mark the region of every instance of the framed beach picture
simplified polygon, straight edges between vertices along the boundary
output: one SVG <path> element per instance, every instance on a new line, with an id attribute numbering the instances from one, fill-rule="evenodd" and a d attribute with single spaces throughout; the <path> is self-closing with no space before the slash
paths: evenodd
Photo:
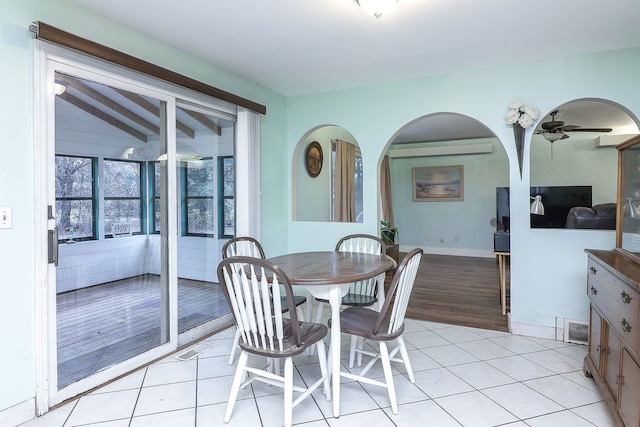
<path id="1" fill-rule="evenodd" d="M 424 201 L 464 201 L 463 168 L 462 164 L 454 166 L 421 167 L 412 169 L 413 175 L 413 201 L 421 202 Z"/>

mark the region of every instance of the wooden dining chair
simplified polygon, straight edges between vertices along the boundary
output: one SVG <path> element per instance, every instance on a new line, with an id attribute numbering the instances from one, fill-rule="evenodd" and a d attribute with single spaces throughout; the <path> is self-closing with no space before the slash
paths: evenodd
<path id="1" fill-rule="evenodd" d="M 263 249 L 259 242 L 254 238 L 246 236 L 242 236 L 231 239 L 223 245 L 222 254 L 223 259 L 235 256 L 246 256 L 261 259 L 265 259 L 265 254 Z M 232 365 L 234 361 L 236 352 L 240 339 L 240 331 L 236 329 L 228 364 Z M 307 297 L 294 295 L 294 301 L 299 318 L 304 321 L 305 319 L 304 315 L 300 307 L 307 301 Z M 288 310 L 288 306 L 284 302 L 280 305 L 286 310 Z"/>
<path id="2" fill-rule="evenodd" d="M 404 318 L 423 252 L 422 249 L 416 248 L 407 254 L 401 262 L 386 295 L 382 309 L 378 312 L 362 307 L 348 307 L 340 313 L 340 325 L 342 333 L 351 335 L 351 350 L 372 357 L 365 367 L 357 374 L 346 372 L 339 373 L 343 377 L 387 388 L 394 415 L 398 413 L 397 402 L 390 361 L 403 362 L 411 383 L 415 383 L 414 377 L 407 351 L 402 335 L 404 330 Z M 378 360 L 381 360 L 385 378 L 385 383 L 365 376 Z M 378 352 L 364 350 L 362 344 L 358 345 L 358 337 L 377 342 L 379 347 Z M 390 352 L 387 343 L 395 340 L 396 345 Z M 401 359 L 394 358 L 399 351 L 401 355 Z M 330 318 L 328 327 L 332 327 Z M 329 364 L 329 373 L 333 367 Z"/>
<path id="3" fill-rule="evenodd" d="M 342 298 L 341 305 L 350 307 L 354 306 L 371 307 L 378 303 L 378 290 L 382 289 L 384 293 L 384 281 L 387 274 L 384 273 L 376 277 L 353 283 L 350 287 L 348 293 Z M 382 240 L 376 236 L 365 234 L 353 234 L 341 238 L 336 245 L 335 251 L 364 253 L 386 255 L 386 246 Z M 315 321 L 320 323 L 325 305 L 329 300 L 316 298 L 317 305 Z M 350 355 L 350 367 L 353 367 L 353 354 Z M 374 307 L 379 310 L 380 306 Z"/>
<path id="4" fill-rule="evenodd" d="M 296 314 L 293 290 L 286 274 L 282 269 L 269 261 L 250 257 L 229 257 L 220 263 L 217 271 L 220 284 L 234 316 L 237 328 L 241 336 L 240 346 L 241 351 L 231 389 L 224 419 L 225 423 L 229 423 L 239 391 L 255 380 L 284 388 L 284 426 L 292 426 L 292 409 L 321 385 L 325 385 L 323 391 L 328 401 L 331 397 L 324 340 L 328 330 L 325 325 L 299 321 Z M 318 353 L 321 377 L 308 387 L 293 385 L 293 357 L 302 353 L 309 347 L 315 345 Z M 250 354 L 264 357 L 268 359 L 284 359 L 284 374 L 257 366 L 258 362 L 264 365 L 264 359 L 254 357 L 248 358 Z M 293 401 L 293 392 L 302 393 Z M 289 311 L 289 319 L 282 316 L 285 311 Z"/>

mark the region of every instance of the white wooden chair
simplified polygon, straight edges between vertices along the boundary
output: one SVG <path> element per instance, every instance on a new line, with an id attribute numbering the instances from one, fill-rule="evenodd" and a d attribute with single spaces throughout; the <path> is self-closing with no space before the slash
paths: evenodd
<path id="1" fill-rule="evenodd" d="M 387 388 L 394 415 L 398 413 L 397 401 L 391 368 L 391 361 L 404 363 L 408 375 L 411 383 L 415 383 L 414 377 L 407 351 L 402 335 L 404 330 L 404 319 L 410 296 L 423 252 L 422 249 L 414 249 L 406 255 L 400 264 L 388 291 L 382 309 L 378 312 L 362 307 L 349 307 L 341 312 L 340 324 L 342 333 L 351 335 L 351 350 L 372 357 L 366 366 L 357 374 L 346 372 L 339 373 L 343 377 Z M 385 378 L 385 383 L 365 376 L 377 360 L 381 360 Z M 358 337 L 378 342 L 379 346 L 379 352 L 372 352 L 364 350 L 361 344 L 357 347 Z M 396 346 L 390 351 L 386 343 L 396 340 Z M 401 359 L 394 358 L 399 351 L 401 355 Z M 331 373 L 332 366 L 328 365 Z"/>
<path id="2" fill-rule="evenodd" d="M 292 425 L 292 409 L 321 385 L 324 385 L 324 393 L 329 401 L 331 395 L 328 375 L 326 354 L 323 340 L 329 330 L 325 325 L 298 321 L 295 307 L 293 291 L 285 272 L 276 265 L 265 260 L 249 257 L 231 257 L 222 261 L 218 267 L 218 278 L 226 298 L 232 310 L 241 339 L 240 345 L 241 351 L 229 398 L 224 420 L 225 424 L 230 421 L 239 390 L 256 380 L 282 387 L 284 391 L 284 425 L 288 427 Z M 302 353 L 310 346 L 315 345 L 317 349 L 321 373 L 321 377 L 307 388 L 293 385 L 293 357 Z M 249 354 L 263 356 L 269 359 L 284 359 L 284 374 L 280 375 L 267 367 L 251 366 L 257 363 L 267 363 L 263 358 L 253 356 L 249 360 Z M 301 392 L 300 396 L 293 400 L 293 392 Z M 289 312 L 290 319 L 282 317 L 285 311 Z M 281 305 L 284 300 L 286 307 Z"/>
<path id="3" fill-rule="evenodd" d="M 263 249 L 259 242 L 254 238 L 246 236 L 242 236 L 231 239 L 225 243 L 222 249 L 222 255 L 224 259 L 234 256 L 245 256 L 262 259 L 265 259 L 265 254 Z M 240 339 L 240 331 L 236 330 L 228 363 L 229 365 L 233 364 Z M 307 301 L 307 298 L 300 296 L 294 296 L 294 301 L 299 318 L 303 321 L 306 319 L 300 307 Z M 285 310 L 289 310 L 285 303 L 282 304 Z"/>

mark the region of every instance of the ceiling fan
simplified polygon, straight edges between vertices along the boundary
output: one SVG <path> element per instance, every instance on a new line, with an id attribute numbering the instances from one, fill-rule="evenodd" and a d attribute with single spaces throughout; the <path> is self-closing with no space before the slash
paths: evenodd
<path id="1" fill-rule="evenodd" d="M 587 128 L 576 125 L 565 125 L 565 121 L 557 120 L 556 116 L 559 114 L 559 110 L 555 110 L 550 113 L 551 120 L 541 124 L 542 129 L 535 132 L 537 134 L 542 134 L 544 138 L 552 143 L 558 140 L 570 138 L 565 132 L 611 132 L 613 128 Z"/>

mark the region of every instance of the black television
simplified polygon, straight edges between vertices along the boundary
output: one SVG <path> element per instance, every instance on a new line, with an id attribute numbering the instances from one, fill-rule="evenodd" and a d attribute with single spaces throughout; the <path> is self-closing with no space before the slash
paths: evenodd
<path id="1" fill-rule="evenodd" d="M 571 208 L 577 206 L 592 207 L 592 186 L 550 186 L 548 187 L 530 187 L 530 194 L 531 198 L 539 194 L 542 198 L 542 204 L 544 205 L 545 215 L 540 215 L 530 214 L 531 228 L 566 228 L 566 222 L 567 216 Z"/>
<path id="2" fill-rule="evenodd" d="M 592 186 L 536 186 L 530 188 L 530 196 L 533 197 L 540 194 L 545 210 L 545 215 L 530 214 L 530 224 L 531 228 L 566 228 L 566 221 L 569 210 L 575 206 L 592 207 Z M 498 231 L 509 231 L 510 216 L 509 211 L 509 187 L 496 187 L 496 227 Z M 533 201 L 529 199 L 529 204 Z"/>

